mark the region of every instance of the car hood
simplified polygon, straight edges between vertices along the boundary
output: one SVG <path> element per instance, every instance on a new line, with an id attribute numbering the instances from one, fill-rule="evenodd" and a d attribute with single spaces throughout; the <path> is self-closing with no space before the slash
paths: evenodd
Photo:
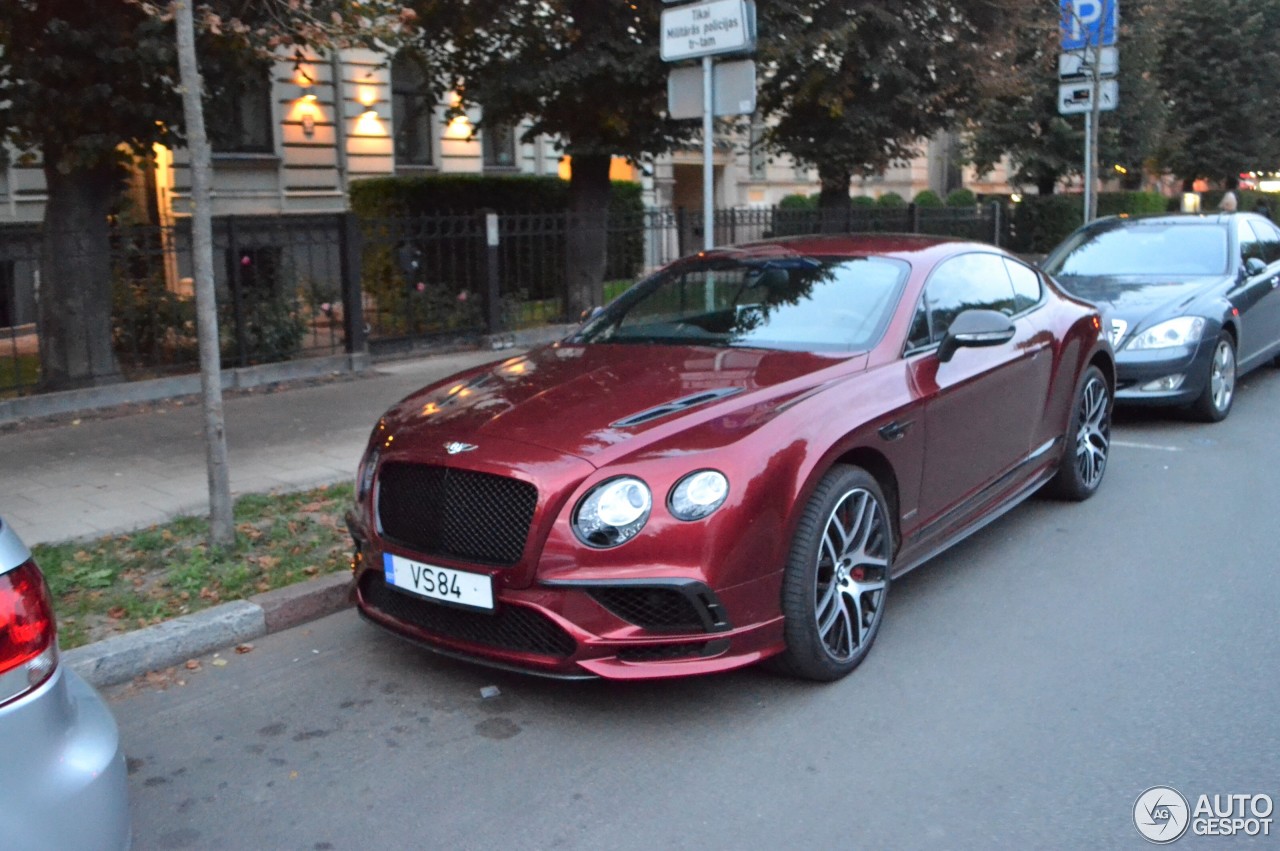
<path id="1" fill-rule="evenodd" d="M 1114 317 L 1126 320 L 1131 326 L 1157 311 L 1172 317 L 1181 314 L 1193 300 L 1205 291 L 1221 285 L 1228 279 L 1221 275 L 1213 276 L 1163 277 L 1153 276 L 1100 276 L 1059 277 L 1055 278 L 1067 292 L 1074 296 L 1096 304 L 1108 318 Z"/>
<path id="2" fill-rule="evenodd" d="M 601 454 L 624 445 L 638 447 L 650 441 L 637 439 L 642 435 L 668 435 L 675 429 L 746 408 L 794 397 L 820 383 L 865 366 L 866 354 L 836 356 L 770 350 L 684 346 L 608 344 L 553 344 L 519 357 L 461 374 L 411 395 L 389 411 L 380 426 L 395 437 L 395 448 L 413 453 L 416 447 L 433 453 L 446 443 L 478 443 L 489 437 L 538 446 L 601 464 Z"/>

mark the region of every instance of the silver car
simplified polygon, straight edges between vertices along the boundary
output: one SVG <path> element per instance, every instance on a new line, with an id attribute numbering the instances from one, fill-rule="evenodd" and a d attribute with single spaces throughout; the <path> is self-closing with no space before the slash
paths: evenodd
<path id="1" fill-rule="evenodd" d="M 49 590 L 28 549 L 7 524 L 0 520 L 0 846 L 27 851 L 129 848 L 131 838 L 125 762 L 114 717 L 95 690 L 71 670 L 59 664 L 55 623 Z"/>

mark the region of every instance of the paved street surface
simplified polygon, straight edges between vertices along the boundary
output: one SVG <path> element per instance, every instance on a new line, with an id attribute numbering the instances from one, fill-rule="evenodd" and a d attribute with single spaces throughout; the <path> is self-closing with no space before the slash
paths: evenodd
<path id="1" fill-rule="evenodd" d="M 1280 799 L 1280 747 L 1277 743 L 1280 571 L 1276 571 L 1280 402 L 1280 371 L 1267 370 L 1245 380 L 1230 420 L 1214 427 L 1143 415 L 1127 415 L 1117 428 L 1109 476 L 1097 498 L 1076 506 L 1035 499 L 894 585 L 884 626 L 871 657 L 849 680 L 825 686 L 790 681 L 755 669 L 694 681 L 624 685 L 541 681 L 436 658 L 363 623 L 352 611 L 265 638 L 248 654 L 203 659 L 202 671 L 181 671 L 186 686 L 120 688 L 110 693 L 130 759 L 137 849 L 430 849 L 1061 848 L 1146 848 L 1131 819 L 1135 798 L 1148 787 L 1168 784 L 1188 796 L 1263 792 Z M 1229 848 L 1241 840 L 1186 835 L 1177 848 Z M 481 699 L 487 685 L 498 685 L 501 697 Z M 1257 847 L 1280 846 L 1276 831 Z"/>
<path id="2" fill-rule="evenodd" d="M 137 528 L 179 515 L 208 513 L 208 491 L 202 409 L 198 402 L 179 407 L 167 404 L 161 413 L 140 413 L 106 419 L 86 417 L 78 424 L 19 430 L 0 435 L 0 515 L 13 525 L 28 545 Z M 460 369 L 511 356 L 513 350 L 466 352 L 377 365 L 372 376 L 276 392 L 225 398 L 224 408 L 233 494 L 302 489 L 352 479 L 366 441 L 379 415 L 391 404 L 421 386 Z"/>

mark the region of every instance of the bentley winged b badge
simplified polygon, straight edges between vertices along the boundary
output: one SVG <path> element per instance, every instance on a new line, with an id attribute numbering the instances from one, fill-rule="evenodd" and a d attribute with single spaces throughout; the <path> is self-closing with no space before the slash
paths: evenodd
<path id="1" fill-rule="evenodd" d="M 443 445 L 448 455 L 453 455 L 477 449 L 476 445 L 460 442 L 448 442 Z"/>

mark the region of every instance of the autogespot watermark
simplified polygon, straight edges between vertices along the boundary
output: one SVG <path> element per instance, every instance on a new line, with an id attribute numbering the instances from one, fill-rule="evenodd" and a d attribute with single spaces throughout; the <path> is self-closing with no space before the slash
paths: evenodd
<path id="1" fill-rule="evenodd" d="M 1135 802 L 1133 809 L 1134 824 L 1145 839 L 1156 844 L 1169 844 L 1182 837 L 1189 830 L 1196 836 L 1271 836 L 1274 805 L 1270 795 L 1261 793 L 1249 794 L 1236 793 L 1200 794 L 1193 808 L 1181 793 L 1169 786 L 1155 786 L 1144 791 Z"/>

